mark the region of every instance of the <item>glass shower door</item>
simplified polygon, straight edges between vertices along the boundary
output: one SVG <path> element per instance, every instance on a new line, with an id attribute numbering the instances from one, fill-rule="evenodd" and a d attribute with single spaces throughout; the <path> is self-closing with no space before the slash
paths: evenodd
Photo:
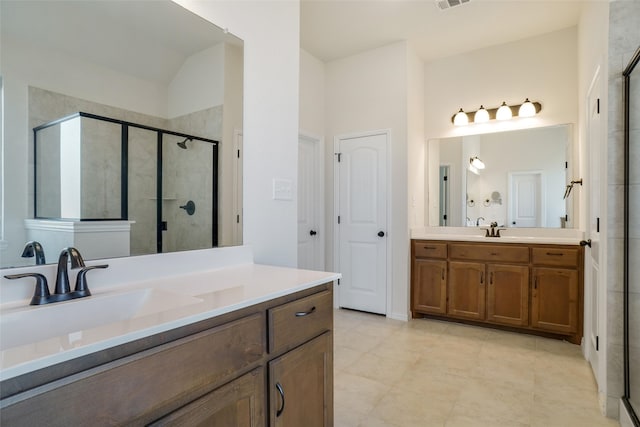
<path id="1" fill-rule="evenodd" d="M 626 167 L 625 186 L 626 211 L 625 216 L 625 314 L 624 318 L 625 370 L 625 390 L 624 403 L 635 424 L 640 426 L 640 422 L 638 418 L 640 414 L 640 264 L 636 261 L 640 259 L 640 105 L 640 67 L 636 65 L 640 60 L 640 47 L 625 72 L 625 163 Z"/>

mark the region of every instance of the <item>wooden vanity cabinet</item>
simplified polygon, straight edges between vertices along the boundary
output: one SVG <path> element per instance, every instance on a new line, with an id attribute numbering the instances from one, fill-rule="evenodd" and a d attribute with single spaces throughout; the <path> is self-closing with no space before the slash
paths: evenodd
<path id="1" fill-rule="evenodd" d="M 414 241 L 412 247 L 412 283 L 415 284 L 411 287 L 412 295 L 412 310 L 418 311 L 423 313 L 440 314 L 446 314 L 447 310 L 447 245 L 442 243 L 435 243 L 431 242 L 427 243 Z"/>
<path id="2" fill-rule="evenodd" d="M 539 247 L 532 251 L 532 261 L 534 265 L 532 281 L 532 327 L 541 330 L 566 334 L 574 334 L 581 330 L 580 322 L 582 306 L 581 302 L 582 294 L 582 270 L 579 266 L 582 260 L 582 251 L 572 248 Z"/>
<path id="3" fill-rule="evenodd" d="M 113 348 L 2 382 L 4 390 L 0 404 L 0 426 L 22 426 L 123 425 L 130 426 L 232 426 L 255 427 L 268 425 L 307 425 L 330 426 L 333 422 L 333 329 L 332 284 L 328 283 L 312 288 Z M 286 407 L 273 393 L 276 384 L 281 385 L 286 397 Z"/>
<path id="4" fill-rule="evenodd" d="M 447 314 L 451 316 L 475 320 L 484 320 L 485 316 L 486 291 L 485 284 L 485 264 L 468 262 L 450 261 L 449 266 L 448 305 L 447 310 Z"/>
<path id="5" fill-rule="evenodd" d="M 484 243 L 474 242 L 412 240 L 411 308 L 413 317 L 434 316 L 440 318 L 526 331 L 567 339 L 579 345 L 582 336 L 582 316 L 583 248 L 578 246 L 554 245 Z"/>

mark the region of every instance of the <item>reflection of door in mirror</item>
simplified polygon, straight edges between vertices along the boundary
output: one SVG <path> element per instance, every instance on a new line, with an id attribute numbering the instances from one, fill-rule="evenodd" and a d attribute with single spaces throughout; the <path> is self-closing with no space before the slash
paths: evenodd
<path id="1" fill-rule="evenodd" d="M 441 165 L 439 169 L 439 175 L 440 204 L 439 225 L 444 226 L 448 225 L 448 214 L 450 210 L 450 197 L 449 184 L 450 166 L 446 165 Z"/>
<path id="2" fill-rule="evenodd" d="M 512 172 L 508 174 L 509 176 L 509 187 L 508 200 L 510 201 L 508 218 L 507 223 L 510 227 L 545 227 L 542 205 L 544 198 L 542 181 L 543 177 L 541 172 Z"/>

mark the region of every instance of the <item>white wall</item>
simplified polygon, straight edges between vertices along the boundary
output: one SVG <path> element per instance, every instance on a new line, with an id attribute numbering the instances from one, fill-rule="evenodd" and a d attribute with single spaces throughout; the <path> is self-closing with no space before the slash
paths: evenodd
<path id="1" fill-rule="evenodd" d="M 439 138 L 578 122 L 577 97 L 577 27 L 564 30 L 479 50 L 438 60 L 425 64 L 425 134 L 427 138 Z M 451 116 L 462 107 L 466 111 L 476 111 L 482 103 L 487 108 L 496 108 L 504 101 L 511 105 L 522 103 L 526 97 L 542 103 L 542 112 L 535 117 L 524 119 L 517 118 L 504 122 L 491 122 L 487 124 L 456 127 L 451 123 Z M 419 160 L 409 159 L 413 163 Z"/>
<path id="2" fill-rule="evenodd" d="M 306 132 L 316 136 L 323 136 L 325 131 L 325 64 L 321 61 L 305 51 L 301 49 L 300 54 L 300 108 L 299 127 L 302 132 Z"/>
<path id="3" fill-rule="evenodd" d="M 168 97 L 167 118 L 173 118 L 220 105 L 224 104 L 225 66 L 225 43 L 219 43 L 189 57 L 182 65 L 168 86 Z"/>
<path id="4" fill-rule="evenodd" d="M 244 121 L 243 125 L 244 159 L 244 181 L 243 194 L 244 224 L 243 235 L 244 243 L 253 246 L 256 262 L 289 266 L 297 265 L 297 205 L 296 201 L 299 82 L 299 1 L 264 1 L 208 2 L 192 0 L 178 0 L 180 4 L 244 40 Z M 292 180 L 294 197 L 292 201 L 272 200 L 272 184 L 275 178 Z"/>

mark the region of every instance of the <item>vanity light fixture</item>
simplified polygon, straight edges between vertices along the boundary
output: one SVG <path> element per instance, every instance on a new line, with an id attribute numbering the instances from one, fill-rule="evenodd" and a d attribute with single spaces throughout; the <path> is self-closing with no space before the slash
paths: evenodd
<path id="1" fill-rule="evenodd" d="M 469 119 L 467 114 L 460 108 L 459 112 L 454 116 L 453 121 L 454 125 L 459 126 L 463 126 L 469 124 Z"/>
<path id="2" fill-rule="evenodd" d="M 451 117 L 452 123 L 456 126 L 463 126 L 472 123 L 485 123 L 492 119 L 501 120 L 508 120 L 514 117 L 532 117 L 541 111 L 542 107 L 539 102 L 532 102 L 527 97 L 523 104 L 513 105 L 508 105 L 504 101 L 499 108 L 485 108 L 482 104 L 479 110 L 470 112 L 465 112 L 462 108 L 455 114 Z M 469 120 L 471 116 L 474 120 Z M 519 113 L 516 116 L 515 112 Z"/>
<path id="3" fill-rule="evenodd" d="M 470 159 L 470 165 L 477 169 L 483 169 L 485 168 L 485 164 L 476 156 L 471 158 Z"/>
<path id="4" fill-rule="evenodd" d="M 474 123 L 485 123 L 489 121 L 490 120 L 490 116 L 488 111 L 481 105 L 479 110 L 476 111 L 474 117 Z"/>
<path id="5" fill-rule="evenodd" d="M 505 103 L 507 102 L 503 102 L 501 106 L 497 109 L 496 116 L 496 120 L 507 120 L 512 118 L 513 116 L 511 108 Z"/>
<path id="6" fill-rule="evenodd" d="M 536 108 L 533 103 L 528 99 L 530 98 L 526 98 L 525 102 L 519 107 L 518 114 L 519 117 L 533 117 L 537 113 Z"/>

